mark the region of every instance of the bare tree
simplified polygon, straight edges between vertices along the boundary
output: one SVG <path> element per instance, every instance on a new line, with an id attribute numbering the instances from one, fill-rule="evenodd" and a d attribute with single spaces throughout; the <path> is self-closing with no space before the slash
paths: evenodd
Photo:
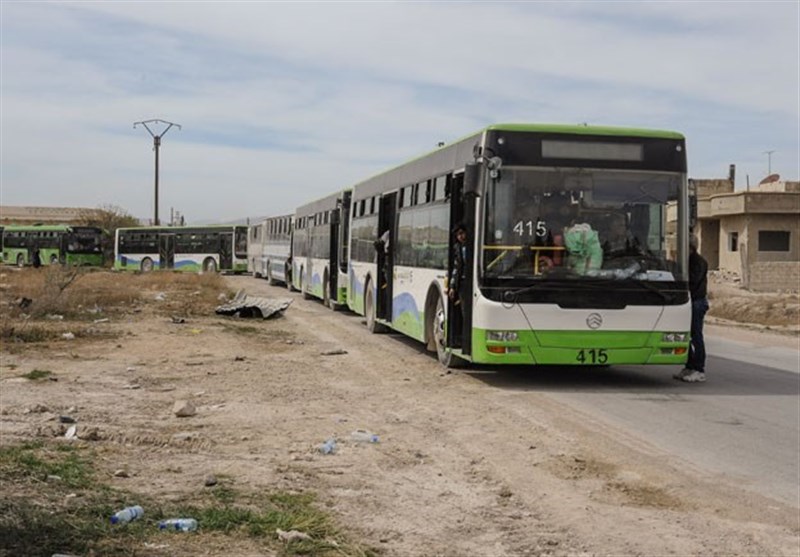
<path id="1" fill-rule="evenodd" d="M 117 228 L 132 227 L 140 226 L 139 220 L 131 215 L 124 208 L 111 204 L 99 205 L 96 209 L 87 209 L 83 211 L 80 216 L 81 225 L 99 227 L 105 231 L 103 246 L 103 250 L 105 261 L 113 263 L 114 253 L 114 239 Z"/>

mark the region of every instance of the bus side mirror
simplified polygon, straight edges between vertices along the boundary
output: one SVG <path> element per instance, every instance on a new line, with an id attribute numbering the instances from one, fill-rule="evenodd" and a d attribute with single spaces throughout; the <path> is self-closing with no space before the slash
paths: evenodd
<path id="1" fill-rule="evenodd" d="M 480 167 L 478 163 L 467 163 L 465 167 L 463 186 L 463 193 L 477 195 L 478 191 Z"/>

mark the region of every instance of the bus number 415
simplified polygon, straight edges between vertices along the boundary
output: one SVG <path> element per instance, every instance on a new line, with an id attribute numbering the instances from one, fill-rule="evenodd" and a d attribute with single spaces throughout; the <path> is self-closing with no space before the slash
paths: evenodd
<path id="1" fill-rule="evenodd" d="M 605 364 L 608 359 L 606 349 L 581 349 L 578 353 L 576 359 L 580 364 Z"/>

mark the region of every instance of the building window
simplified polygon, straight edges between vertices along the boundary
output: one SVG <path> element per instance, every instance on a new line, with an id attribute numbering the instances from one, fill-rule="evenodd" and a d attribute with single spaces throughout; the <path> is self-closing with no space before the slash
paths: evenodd
<path id="1" fill-rule="evenodd" d="M 738 251 L 738 232 L 733 232 L 729 233 L 729 251 L 734 252 Z"/>
<path id="2" fill-rule="evenodd" d="M 760 230 L 758 236 L 758 251 L 782 252 L 786 252 L 790 251 L 790 231 L 774 231 Z"/>

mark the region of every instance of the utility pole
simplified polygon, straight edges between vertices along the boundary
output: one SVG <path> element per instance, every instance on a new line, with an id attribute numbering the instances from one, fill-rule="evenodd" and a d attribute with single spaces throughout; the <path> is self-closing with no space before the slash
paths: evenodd
<path id="1" fill-rule="evenodd" d="M 776 150 L 768 150 L 763 152 L 764 155 L 765 153 L 768 157 L 768 176 L 772 174 L 771 169 L 771 159 L 772 153 L 776 152 Z"/>
<path id="2" fill-rule="evenodd" d="M 175 126 L 181 130 L 181 125 L 158 119 L 152 119 L 146 121 L 136 122 L 133 124 L 134 130 L 138 125 L 142 125 L 150 134 L 153 138 L 153 142 L 155 154 L 155 194 L 154 217 L 154 225 L 158 227 L 159 223 L 159 150 L 161 143 L 161 139 L 171 127 Z M 159 134 L 154 133 L 147 124 L 165 124 L 168 126 Z"/>

